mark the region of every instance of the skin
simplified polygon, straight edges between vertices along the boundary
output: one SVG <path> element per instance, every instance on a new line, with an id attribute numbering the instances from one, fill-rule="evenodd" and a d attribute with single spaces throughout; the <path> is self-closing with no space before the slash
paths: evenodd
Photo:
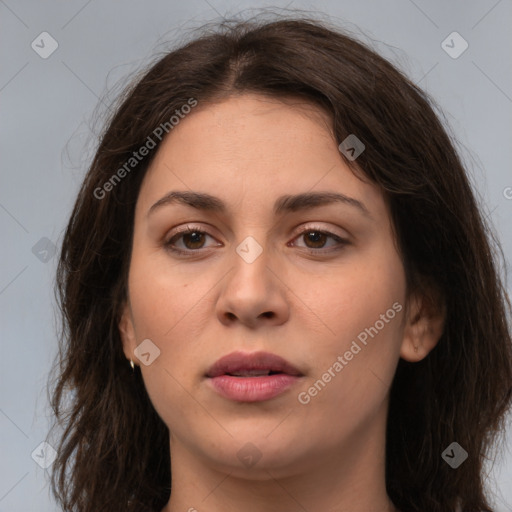
<path id="1" fill-rule="evenodd" d="M 396 512 L 385 490 L 385 432 L 390 386 L 399 358 L 419 362 L 434 348 L 442 332 L 443 315 L 428 308 L 422 296 L 406 296 L 405 270 L 394 240 L 388 207 L 379 188 L 356 177 L 342 158 L 325 113 L 304 102 L 272 99 L 245 93 L 214 104 L 200 105 L 176 126 L 162 144 L 143 181 L 136 206 L 133 247 L 128 282 L 129 294 L 119 326 L 126 357 L 139 365 L 151 401 L 170 431 L 172 495 L 162 512 L 302 511 Z M 302 371 L 305 377 L 283 394 L 265 402 L 241 403 L 225 399 L 210 388 L 204 374 L 217 359 L 236 350 L 245 352 L 266 351 L 280 355 Z M 299 403 L 298 394 L 309 389 L 348 349 L 364 329 L 374 325 L 396 302 L 404 306 L 346 365 L 308 404 Z M 274 216 L 272 207 L 279 195 L 313 192 L 338 192 L 362 202 L 369 214 L 351 205 L 336 203 Z M 147 215 L 152 205 L 172 190 L 205 192 L 218 197 L 228 205 L 225 213 L 214 213 L 179 204 L 167 204 Z M 187 224 L 208 233 L 198 240 L 185 236 L 173 240 L 176 247 L 189 251 L 189 256 L 175 255 L 164 244 Z M 250 264 L 234 250 L 248 235 L 254 238 L 264 251 Z M 133 354 L 137 346 L 148 337 L 161 352 L 147 367 Z M 236 453 L 250 441 L 262 456 L 251 468 L 243 465 Z M 333 238 L 307 238 L 310 231 L 326 230 L 348 241 L 341 246 Z"/>

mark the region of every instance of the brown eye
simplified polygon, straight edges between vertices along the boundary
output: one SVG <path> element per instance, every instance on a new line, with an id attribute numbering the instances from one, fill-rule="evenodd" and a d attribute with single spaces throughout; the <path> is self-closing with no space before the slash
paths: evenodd
<path id="1" fill-rule="evenodd" d="M 193 231 L 189 233 L 182 234 L 183 242 L 187 249 L 196 249 L 201 248 L 204 242 L 204 237 L 205 233 L 198 231 Z"/>
<path id="2" fill-rule="evenodd" d="M 307 231 L 301 235 L 304 239 L 308 247 L 316 249 L 321 248 L 325 245 L 327 239 L 329 238 L 326 233 L 319 231 Z M 307 244 L 311 243 L 311 245 Z"/>
<path id="3" fill-rule="evenodd" d="M 206 244 L 206 237 L 214 238 L 206 232 L 202 230 L 188 226 L 180 230 L 164 243 L 166 249 L 180 255 L 190 255 L 195 252 L 200 253 L 202 249 L 207 248 Z M 338 250 L 349 244 L 349 241 L 342 238 L 330 232 L 314 228 L 310 228 L 297 235 L 296 240 L 302 239 L 306 245 L 297 245 L 313 254 L 319 254 L 326 253 Z M 335 241 L 330 247 L 325 248 L 329 240 Z"/>
<path id="4" fill-rule="evenodd" d="M 202 230 L 187 226 L 187 228 L 181 229 L 164 243 L 165 248 L 179 254 L 190 254 L 194 252 L 199 252 L 199 250 L 205 248 L 206 237 L 213 238 L 209 234 Z"/>
<path id="5" fill-rule="evenodd" d="M 313 254 L 320 254 L 335 251 L 343 248 L 347 245 L 349 245 L 349 241 L 340 237 L 333 233 L 316 228 L 308 228 L 300 233 L 294 240 L 304 240 L 304 245 L 299 245 L 293 244 L 308 251 Z M 329 247 L 325 247 L 329 240 L 333 241 Z"/>

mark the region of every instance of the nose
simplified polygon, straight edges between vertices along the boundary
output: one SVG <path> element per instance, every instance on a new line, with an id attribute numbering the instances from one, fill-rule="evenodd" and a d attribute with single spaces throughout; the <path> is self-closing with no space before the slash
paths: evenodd
<path id="1" fill-rule="evenodd" d="M 227 274 L 216 305 L 217 313 L 220 322 L 227 326 L 233 325 L 238 322 L 250 328 L 255 328 L 259 325 L 274 326 L 281 325 L 289 319 L 289 309 L 287 287 L 281 278 L 282 274 L 275 266 L 276 262 L 271 259 L 270 251 L 264 250 L 254 261 L 249 262 L 235 252 L 233 256 L 233 267 Z"/>

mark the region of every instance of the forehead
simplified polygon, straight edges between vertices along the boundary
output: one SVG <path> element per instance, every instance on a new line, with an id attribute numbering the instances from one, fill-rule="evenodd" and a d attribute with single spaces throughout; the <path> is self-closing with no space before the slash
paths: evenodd
<path id="1" fill-rule="evenodd" d="M 277 197 L 287 194 L 297 194 L 315 190 L 338 192 L 379 208 L 384 208 L 382 195 L 376 186 L 363 182 L 355 176 L 341 156 L 333 133 L 329 116 L 317 107 L 296 99 L 281 100 L 250 94 L 232 97 L 219 103 L 200 105 L 176 125 L 161 144 L 144 180 L 139 199 L 146 210 L 170 190 L 190 190 L 207 192 L 220 198 L 232 209 L 258 204 L 272 210 Z"/>

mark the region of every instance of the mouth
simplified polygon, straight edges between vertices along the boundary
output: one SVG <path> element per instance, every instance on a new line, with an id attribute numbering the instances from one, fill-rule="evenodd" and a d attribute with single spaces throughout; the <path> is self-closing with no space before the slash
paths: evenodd
<path id="1" fill-rule="evenodd" d="M 301 372 L 290 363 L 281 357 L 267 352 L 246 353 L 240 352 L 234 352 L 221 358 L 213 364 L 207 372 L 205 377 L 214 378 L 223 375 L 227 375 L 239 377 L 256 377 L 283 374 L 295 376 L 302 376 Z"/>
<path id="2" fill-rule="evenodd" d="M 234 352 L 218 360 L 208 371 L 205 376 L 214 390 L 225 398 L 239 402 L 255 402 L 268 400 L 281 394 L 299 381 L 303 374 L 289 362 L 279 356 L 265 352 L 250 353 Z"/>
<path id="3" fill-rule="evenodd" d="M 260 370 L 256 369 L 252 370 L 246 369 L 242 369 L 237 371 L 233 372 L 226 373 L 226 375 L 240 377 L 258 377 L 285 373 L 285 372 L 270 370 L 269 369 L 265 370 Z"/>

